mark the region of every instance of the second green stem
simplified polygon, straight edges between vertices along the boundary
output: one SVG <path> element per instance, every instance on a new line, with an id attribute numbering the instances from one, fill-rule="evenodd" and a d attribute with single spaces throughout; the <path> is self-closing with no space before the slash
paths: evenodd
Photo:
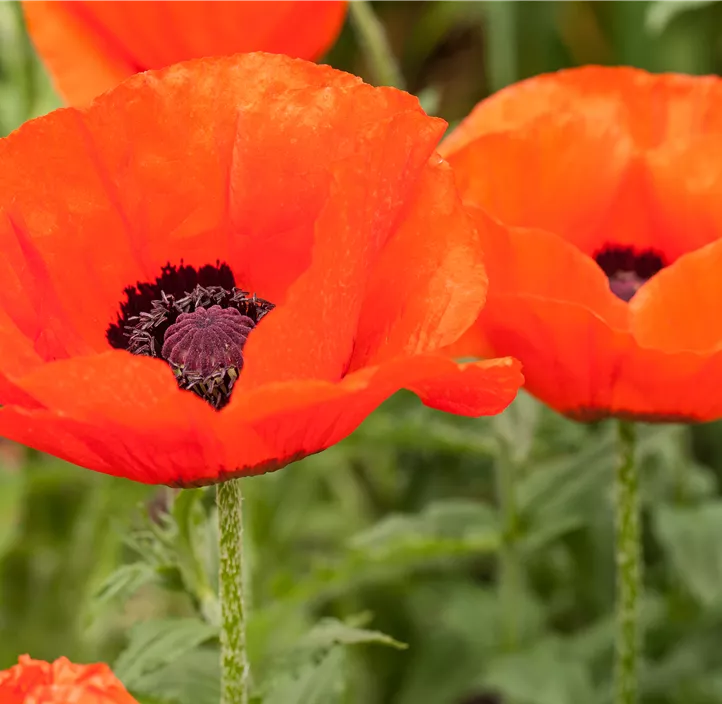
<path id="1" fill-rule="evenodd" d="M 617 623 L 615 689 L 615 704 L 636 704 L 638 700 L 638 674 L 640 645 L 639 606 L 642 589 L 640 512 L 638 490 L 638 471 L 635 459 L 636 439 L 636 428 L 632 422 L 618 421 L 618 432 L 620 455 L 615 478 L 617 588 Z"/>
<path id="2" fill-rule="evenodd" d="M 518 647 L 518 624 L 517 620 L 518 600 L 521 584 L 521 568 L 517 545 L 518 523 L 515 480 L 516 469 L 508 448 L 504 445 L 500 450 L 499 456 L 496 464 L 498 501 L 502 524 L 502 541 L 500 551 L 498 584 L 501 620 L 501 628 L 502 646 L 505 652 L 512 652 Z"/>

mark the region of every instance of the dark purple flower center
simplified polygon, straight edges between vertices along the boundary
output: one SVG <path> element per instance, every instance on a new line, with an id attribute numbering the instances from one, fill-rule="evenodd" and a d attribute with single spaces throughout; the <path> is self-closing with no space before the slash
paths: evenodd
<path id="1" fill-rule="evenodd" d="M 608 277 L 611 291 L 618 297 L 628 303 L 644 283 L 666 266 L 665 260 L 661 253 L 651 249 L 637 250 L 632 247 L 622 247 L 609 244 L 594 255 L 594 259 Z"/>
<path id="2" fill-rule="evenodd" d="M 243 349 L 249 334 L 269 311 L 273 309 L 273 304 L 237 288 L 233 274 L 227 265 L 219 263 L 214 266 L 205 266 L 197 270 L 182 264 L 178 267 L 167 265 L 155 281 L 139 283 L 125 289 L 126 300 L 121 303 L 117 322 L 110 325 L 105 335 L 112 346 L 135 354 L 162 358 L 171 366 L 180 387 L 195 393 L 219 410 L 228 403 L 233 387 L 244 364 Z"/>

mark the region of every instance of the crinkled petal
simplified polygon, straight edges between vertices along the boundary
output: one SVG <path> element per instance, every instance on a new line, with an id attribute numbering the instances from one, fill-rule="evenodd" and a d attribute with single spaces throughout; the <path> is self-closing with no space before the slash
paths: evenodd
<path id="1" fill-rule="evenodd" d="M 88 468 L 149 483 L 166 483 L 189 465 L 204 471 L 215 471 L 224 464 L 224 447 L 212 429 L 217 412 L 193 394 L 179 390 L 169 366 L 160 360 L 133 356 L 121 350 L 90 357 L 78 357 L 45 365 L 14 383 L 36 402 L 33 407 L 6 406 L 0 410 L 0 435 Z"/>
<path id="2" fill-rule="evenodd" d="M 432 162 L 425 171 L 408 214 L 393 238 L 387 245 L 374 269 L 364 301 L 355 341 L 351 369 L 376 364 L 396 356 L 422 353 L 448 345 L 458 339 L 477 317 L 485 299 L 487 282 L 479 240 L 473 224 L 461 205 L 448 164 L 432 156 Z"/>
<path id="3" fill-rule="evenodd" d="M 425 116 L 414 97 L 392 89 L 374 89 L 348 74 L 279 56 L 257 54 L 192 62 L 132 78 L 84 110 L 66 109 L 31 122 L 0 143 L 0 279 L 0 307 L 35 345 L 46 361 L 107 350 L 105 330 L 116 317 L 125 286 L 156 279 L 165 263 L 199 266 L 221 260 L 231 264 L 239 286 L 283 305 L 290 287 L 310 267 L 310 273 L 296 288 L 295 302 L 286 314 L 280 305 L 276 318 L 294 317 L 286 333 L 309 324 L 310 311 L 334 310 L 345 337 L 331 352 L 342 350 L 331 377 L 348 362 L 350 343 L 345 304 L 358 309 L 375 254 L 390 236 L 444 128 L 444 122 Z M 290 357 L 308 371 L 308 344 L 296 334 Z M 273 354 L 269 354 L 261 371 L 267 376 Z M 319 323 L 329 323 L 328 315 L 318 315 Z M 278 351 L 289 348 L 279 339 Z"/>
<path id="4" fill-rule="evenodd" d="M 64 656 L 52 663 L 36 660 L 21 654 L 18 664 L 6 670 L 0 672 L 0 701 L 6 704 L 138 704 L 104 663 L 81 665 L 72 663 Z"/>
<path id="5" fill-rule="evenodd" d="M 482 208 L 508 225 L 544 229 L 558 234 L 590 254 L 613 235 L 606 227 L 607 216 L 618 197 L 618 190 L 630 167 L 632 156 L 631 142 L 616 124 L 586 120 L 578 116 L 552 113 L 514 132 L 484 135 L 453 152 L 445 149 L 444 154 L 454 170 L 463 201 Z"/>
<path id="6" fill-rule="evenodd" d="M 518 361 L 510 359 L 500 359 L 468 364 L 457 364 L 445 357 L 430 355 L 418 355 L 390 360 L 376 367 L 368 367 L 350 374 L 337 384 L 312 380 L 272 385 L 256 389 L 236 399 L 221 415 L 222 435 L 231 438 L 239 427 L 251 426 L 272 454 L 255 459 L 255 467 L 250 466 L 249 455 L 241 443 L 232 443 L 230 451 L 242 473 L 255 473 L 277 468 L 279 457 L 290 461 L 323 450 L 347 436 L 376 408 L 391 395 L 401 389 L 412 390 L 427 406 L 458 414 L 472 416 L 492 415 L 501 412 L 513 399 L 523 381 Z"/>
<path id="7" fill-rule="evenodd" d="M 708 421 L 722 416 L 722 397 L 708 392 L 722 385 L 722 353 L 700 354 L 689 352 L 674 353 L 639 347 L 630 332 L 613 328 L 587 308 L 573 303 L 523 295 L 502 295 L 497 298 L 490 295 L 488 304 L 479 319 L 496 352 L 512 355 L 523 362 L 526 388 L 541 400 L 560 412 L 582 420 L 592 420 L 612 415 L 647 421 Z"/>
<path id="8" fill-rule="evenodd" d="M 523 380 L 518 362 L 509 359 L 458 365 L 445 357 L 425 355 L 394 359 L 377 367 L 369 367 L 349 375 L 337 384 L 319 380 L 304 380 L 266 385 L 235 396 L 227 408 L 218 413 L 194 395 L 175 388 L 169 393 L 168 378 L 173 375 L 165 363 L 117 351 L 91 358 L 67 360 L 47 365 L 17 384 L 43 408 L 3 407 L 0 411 L 0 435 L 96 470 L 142 482 L 187 486 L 211 483 L 234 476 L 265 472 L 324 449 L 350 434 L 379 404 L 402 387 L 415 391 L 428 406 L 455 413 L 476 416 L 498 413 L 512 401 Z"/>
<path id="9" fill-rule="evenodd" d="M 718 108 L 722 95 L 722 84 L 717 77 L 703 77 L 678 74 L 652 74 L 630 67 L 585 66 L 533 77 L 510 86 L 479 103 L 469 115 L 445 140 L 441 148 L 442 154 L 448 155 L 459 150 L 480 137 L 492 133 L 518 131 L 554 113 L 562 123 L 570 114 L 600 125 L 615 126 L 631 137 L 636 146 L 646 150 L 677 139 L 708 133 L 719 133 L 722 129 L 722 117 Z"/>
<path id="10" fill-rule="evenodd" d="M 719 324 L 722 308 L 722 239 L 683 256 L 671 266 L 662 270 L 645 284 L 630 302 L 630 321 L 635 338 L 641 346 L 672 352 L 689 351 L 702 354 L 708 354 L 722 350 L 722 328 Z"/>
<path id="11" fill-rule="evenodd" d="M 479 208 L 469 207 L 468 211 L 477 227 L 490 281 L 490 294 L 521 294 L 559 300 L 586 306 L 613 327 L 624 329 L 628 326 L 628 307 L 611 292 L 607 277 L 595 261 L 558 235 L 538 229 L 508 228 L 495 221 Z"/>

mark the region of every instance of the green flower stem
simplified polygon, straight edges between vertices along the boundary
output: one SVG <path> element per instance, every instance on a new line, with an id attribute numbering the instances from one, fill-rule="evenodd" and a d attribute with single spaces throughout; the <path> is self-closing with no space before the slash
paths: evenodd
<path id="1" fill-rule="evenodd" d="M 349 5 L 350 18 L 373 75 L 374 82 L 378 85 L 395 87 L 401 89 L 405 89 L 405 82 L 397 61 L 390 47 L 384 27 L 375 14 L 368 0 L 353 0 Z"/>
<path id="2" fill-rule="evenodd" d="M 505 652 L 512 652 L 518 647 L 518 625 L 517 614 L 521 577 L 521 568 L 517 546 L 518 522 L 515 481 L 516 473 L 514 461 L 510 457 L 509 448 L 503 442 L 496 464 L 496 480 L 499 508 L 501 514 L 502 532 L 502 542 L 500 547 L 498 584 L 501 619 L 501 629 L 502 647 Z"/>
<path id="3" fill-rule="evenodd" d="M 617 615 L 615 704 L 636 704 L 638 699 L 638 663 L 640 647 L 639 616 L 639 603 L 642 589 L 641 570 L 640 513 L 638 491 L 638 473 L 635 460 L 636 430 L 634 423 L 619 420 L 618 429 L 620 457 L 615 476 L 616 506 Z"/>
<path id="4" fill-rule="evenodd" d="M 219 586 L 221 606 L 221 704 L 248 704 L 250 669 L 246 651 L 246 606 L 244 597 L 243 549 L 242 498 L 239 479 L 217 484 L 217 495 L 219 530 Z"/>

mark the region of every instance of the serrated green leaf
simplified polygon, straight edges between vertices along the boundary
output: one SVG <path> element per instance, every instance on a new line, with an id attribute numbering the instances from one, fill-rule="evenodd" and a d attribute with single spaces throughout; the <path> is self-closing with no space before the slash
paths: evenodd
<path id="1" fill-rule="evenodd" d="M 488 671 L 482 680 L 483 686 L 492 691 L 498 691 L 506 698 L 519 704 L 577 704 L 594 701 L 594 691 L 590 675 L 584 664 L 575 658 L 572 650 L 556 639 L 548 639 L 539 643 L 532 649 L 526 652 L 498 658 L 491 662 Z"/>
<path id="2" fill-rule="evenodd" d="M 199 604 L 205 618 L 212 623 L 218 623 L 220 617 L 211 578 L 211 570 L 217 571 L 217 563 L 213 560 L 217 545 L 217 540 L 210 540 L 209 519 L 201 503 L 204 495 L 204 489 L 184 490 L 176 495 L 172 506 L 171 513 L 177 532 L 174 542 L 176 558 L 185 590 L 194 597 Z"/>
<path id="3" fill-rule="evenodd" d="M 658 507 L 653 514 L 655 531 L 672 564 L 675 574 L 701 603 L 708 607 L 722 604 L 722 501 L 714 501 L 699 506 L 687 507 L 664 505 Z"/>
<path id="4" fill-rule="evenodd" d="M 410 604 L 419 633 L 413 647 L 409 650 L 407 671 L 401 691 L 394 701 L 398 704 L 409 704 L 464 701 L 467 694 L 476 690 L 481 667 L 498 651 L 502 638 L 498 593 L 494 589 L 463 581 L 432 583 L 428 588 L 418 587 L 410 597 Z M 515 606 L 520 642 L 534 641 L 542 631 L 544 616 L 542 605 L 530 592 L 519 590 Z"/>
<path id="5" fill-rule="evenodd" d="M 645 20 L 645 28 L 652 34 L 661 34 L 667 27 L 678 15 L 697 9 L 715 4 L 716 0 L 657 0 L 651 3 L 650 1 Z"/>
<path id="6" fill-rule="evenodd" d="M 280 598 L 299 601 L 330 596 L 362 583 L 395 579 L 406 572 L 442 562 L 446 560 L 495 553 L 500 543 L 500 535 L 495 511 L 489 505 L 460 499 L 436 502 L 418 514 L 398 514 L 389 516 L 352 539 L 344 556 L 339 560 L 318 565 L 306 579 L 277 586 L 276 593 Z"/>
<path id="7" fill-rule="evenodd" d="M 397 549 L 399 545 L 435 540 L 461 541 L 474 538 L 495 539 L 498 533 L 498 522 L 496 512 L 487 504 L 461 499 L 453 499 L 432 503 L 418 514 L 392 515 L 384 519 L 371 528 L 355 536 L 351 542 L 353 548 L 370 552 L 382 552 L 389 549 Z"/>
<path id="8" fill-rule="evenodd" d="M 507 409 L 502 413 L 492 418 L 491 422 L 511 461 L 517 464 L 523 463 L 528 457 L 531 452 L 536 432 L 541 415 L 541 403 L 526 393 L 521 392 Z"/>
<path id="9" fill-rule="evenodd" d="M 335 619 L 329 618 L 321 621 L 300 641 L 300 647 L 312 649 L 329 649 L 336 645 L 379 644 L 399 649 L 406 649 L 407 645 L 381 632 L 356 627 Z"/>
<path id="10" fill-rule="evenodd" d="M 564 518 L 575 515 L 583 515 L 590 502 L 598 504 L 600 496 L 611 489 L 613 461 L 615 449 L 613 439 L 606 434 L 600 438 L 591 439 L 581 451 L 540 463 L 518 484 L 517 491 L 518 510 L 532 521 L 542 524 L 548 520 Z"/>
<path id="11" fill-rule="evenodd" d="M 340 704 L 344 690 L 344 657 L 343 648 L 335 647 L 328 651 L 318 662 L 306 664 L 297 674 L 282 674 L 276 679 L 270 683 L 263 699 L 263 704 Z"/>
<path id="12" fill-rule="evenodd" d="M 124 601 L 130 598 L 142 587 L 157 580 L 158 576 L 156 570 L 144 563 L 133 563 L 127 565 L 123 565 L 106 578 L 97 590 L 94 597 L 97 606 L 103 606 L 113 601 Z"/>
<path id="13" fill-rule="evenodd" d="M 533 554 L 561 537 L 578 529 L 585 525 L 585 520 L 579 515 L 551 517 L 542 522 L 532 530 L 526 532 L 520 541 L 520 549 L 528 554 Z"/>
<path id="14" fill-rule="evenodd" d="M 153 698 L 157 700 L 174 704 L 217 704 L 220 700 L 220 660 L 218 650 L 209 648 L 197 648 L 180 656 L 176 659 L 155 670 L 137 678 L 131 692 L 136 696 Z"/>
<path id="15" fill-rule="evenodd" d="M 23 496 L 25 489 L 25 474 L 21 468 L 11 468 L 5 469 L 0 466 L 0 557 L 12 544 L 20 521 L 23 505 Z"/>
<path id="16" fill-rule="evenodd" d="M 113 668 L 116 674 L 129 689 L 135 687 L 141 677 L 158 669 L 179 658 L 217 635 L 217 629 L 198 619 L 185 618 L 179 619 L 152 620 L 137 624 L 131 628 L 128 646 L 117 659 Z"/>

